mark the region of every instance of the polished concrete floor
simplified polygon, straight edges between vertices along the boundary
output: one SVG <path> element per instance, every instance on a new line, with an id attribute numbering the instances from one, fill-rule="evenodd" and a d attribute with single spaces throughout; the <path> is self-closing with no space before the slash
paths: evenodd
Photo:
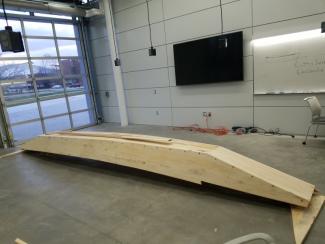
<path id="1" fill-rule="evenodd" d="M 65 157 L 57 157 L 35 153 L 21 153 L 10 157 L 0 159 L 0 244 L 12 243 L 17 237 L 31 244 L 74 243 L 130 243 L 139 244 L 171 243 L 184 244 L 209 243 L 218 244 L 243 235 L 255 232 L 262 232 L 270 234 L 278 244 L 294 243 L 290 211 L 289 206 L 206 185 L 199 186 L 156 175 L 97 162 Z M 315 184 L 320 192 L 325 193 L 325 140 L 310 140 L 306 147 L 301 145 L 302 139 L 283 136 L 245 135 L 239 136 L 234 135 L 220 136 L 177 130 L 168 127 L 148 126 L 131 126 L 123 128 L 113 124 L 104 124 L 87 130 L 118 131 L 165 136 L 221 145 L 255 159 L 290 174 Z M 310 244 L 318 244 L 325 243 L 325 210 L 323 210 L 314 225 L 305 243 Z M 3 150 L 0 154 L 7 153 Z"/>

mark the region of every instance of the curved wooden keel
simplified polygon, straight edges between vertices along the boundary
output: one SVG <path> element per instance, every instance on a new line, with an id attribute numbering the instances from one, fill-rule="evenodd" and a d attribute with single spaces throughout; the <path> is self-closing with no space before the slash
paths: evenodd
<path id="1" fill-rule="evenodd" d="M 200 184 L 204 182 L 283 202 L 303 207 L 307 207 L 311 200 L 315 186 L 244 156 L 219 146 L 167 138 L 131 134 L 117 133 L 87 132 L 61 132 L 52 134 L 40 136 L 23 144 L 22 148 L 26 150 L 43 152 L 92 159 L 139 169 L 172 177 Z"/>

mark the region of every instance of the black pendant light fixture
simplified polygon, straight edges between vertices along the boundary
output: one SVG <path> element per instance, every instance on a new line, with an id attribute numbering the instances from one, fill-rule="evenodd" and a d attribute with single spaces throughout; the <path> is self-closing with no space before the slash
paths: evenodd
<path id="1" fill-rule="evenodd" d="M 20 32 L 14 32 L 12 28 L 8 23 L 8 19 L 5 7 L 4 0 L 2 0 L 2 7 L 6 23 L 5 29 L 0 31 L 0 42 L 1 48 L 3 52 L 13 52 L 15 53 L 20 52 L 24 52 L 24 46 L 22 36 Z"/>
<path id="2" fill-rule="evenodd" d="M 149 56 L 155 56 L 157 55 L 156 50 L 153 46 L 152 37 L 152 32 L 151 27 L 150 20 L 149 5 L 148 0 L 146 0 L 147 10 L 148 23 L 149 27 L 150 43 L 151 47 L 149 49 Z"/>

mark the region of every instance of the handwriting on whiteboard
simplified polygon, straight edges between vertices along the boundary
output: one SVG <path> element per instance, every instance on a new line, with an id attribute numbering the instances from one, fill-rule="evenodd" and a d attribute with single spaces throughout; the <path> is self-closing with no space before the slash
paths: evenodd
<path id="1" fill-rule="evenodd" d="M 302 55 L 299 53 L 288 53 L 288 54 L 273 56 L 266 56 L 265 59 L 267 63 L 291 63 L 297 74 L 298 75 L 304 75 L 316 73 L 321 73 L 325 72 L 325 54 L 309 55 Z"/>

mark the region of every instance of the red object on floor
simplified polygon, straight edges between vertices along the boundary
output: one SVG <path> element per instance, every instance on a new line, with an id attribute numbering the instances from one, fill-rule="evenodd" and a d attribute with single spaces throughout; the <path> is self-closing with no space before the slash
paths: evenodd
<path id="1" fill-rule="evenodd" d="M 196 132 L 205 133 L 213 134 L 219 136 L 226 135 L 230 132 L 229 131 L 226 127 L 211 128 L 200 128 L 199 125 L 196 124 L 185 127 L 174 127 L 174 130 L 185 130 L 192 131 Z"/>

